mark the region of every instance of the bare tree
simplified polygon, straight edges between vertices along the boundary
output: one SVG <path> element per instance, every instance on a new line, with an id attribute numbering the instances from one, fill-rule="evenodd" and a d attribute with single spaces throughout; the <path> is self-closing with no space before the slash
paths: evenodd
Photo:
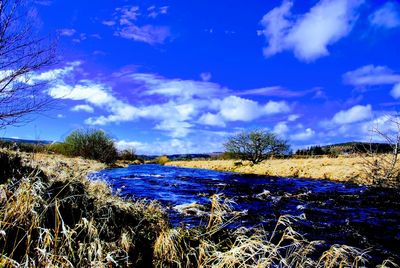
<path id="1" fill-rule="evenodd" d="M 230 153 L 237 157 L 245 160 L 249 160 L 253 163 L 256 164 L 262 161 L 268 157 L 268 156 L 281 154 L 288 150 L 289 146 L 285 140 L 280 139 L 273 133 L 261 130 L 256 130 L 252 131 L 239 133 L 229 138 L 228 140 L 224 145 L 226 152 Z"/>
<path id="2" fill-rule="evenodd" d="M 21 0 L 0 0 L 0 128 L 10 125 L 22 122 L 26 115 L 44 110 L 47 106 L 50 100 L 42 92 L 44 82 L 40 82 L 32 80 L 32 76 L 40 70 L 44 69 L 54 62 L 55 48 L 55 44 L 47 37 L 44 38 L 36 37 L 34 26 L 34 21 L 35 13 L 27 7 L 27 1 Z"/>
<path id="3" fill-rule="evenodd" d="M 387 115 L 384 120 L 373 127 L 372 131 L 374 135 L 391 147 L 391 153 L 383 153 L 379 152 L 379 148 L 376 146 L 370 146 L 370 148 L 366 148 L 367 154 L 363 158 L 362 167 L 363 165 L 364 174 L 371 180 L 374 185 L 381 186 L 392 186 L 399 187 L 400 183 L 400 163 L 399 159 L 400 147 L 400 115 Z"/>

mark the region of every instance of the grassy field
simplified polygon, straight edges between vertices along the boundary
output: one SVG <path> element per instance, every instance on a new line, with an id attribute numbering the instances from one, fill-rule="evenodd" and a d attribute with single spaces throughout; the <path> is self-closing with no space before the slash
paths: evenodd
<path id="1" fill-rule="evenodd" d="M 372 162 L 376 159 L 372 157 L 351 156 L 340 156 L 336 158 L 323 157 L 319 158 L 289 159 L 276 159 L 264 160 L 262 163 L 254 165 L 249 161 L 227 160 L 210 160 L 188 161 L 173 161 L 166 163 L 166 165 L 182 167 L 208 169 L 212 170 L 236 172 L 246 174 L 266 175 L 270 176 L 289 177 L 324 179 L 345 182 L 353 182 L 367 184 L 374 183 L 365 171 L 366 167 L 365 165 L 366 161 Z"/>

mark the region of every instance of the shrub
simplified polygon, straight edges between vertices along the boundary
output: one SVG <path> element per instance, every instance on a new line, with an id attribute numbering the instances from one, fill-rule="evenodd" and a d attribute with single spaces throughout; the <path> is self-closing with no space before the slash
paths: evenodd
<path id="1" fill-rule="evenodd" d="M 133 149 L 126 149 L 122 151 L 119 154 L 118 158 L 121 160 L 129 161 L 133 161 L 137 159 L 137 157 L 135 153 L 135 150 Z"/>
<path id="2" fill-rule="evenodd" d="M 73 132 L 66 138 L 64 143 L 66 144 L 67 148 L 71 150 L 71 156 L 80 156 L 86 158 L 100 161 L 107 164 L 111 164 L 115 162 L 117 158 L 118 154 L 113 141 L 104 131 L 100 130 L 92 129 L 87 130 L 77 130 Z"/>
<path id="3" fill-rule="evenodd" d="M 64 155 L 67 156 L 71 156 L 72 154 L 71 147 L 69 144 L 63 143 L 54 143 L 47 146 L 48 150 L 50 152 L 51 152 Z"/>
<path id="4" fill-rule="evenodd" d="M 163 165 L 171 160 L 166 156 L 164 155 L 162 156 L 160 156 L 155 159 L 155 162 L 158 164 Z"/>

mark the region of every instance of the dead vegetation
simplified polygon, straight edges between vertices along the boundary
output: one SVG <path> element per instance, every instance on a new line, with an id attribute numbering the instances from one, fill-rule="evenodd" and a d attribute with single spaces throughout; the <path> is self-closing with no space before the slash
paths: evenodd
<path id="1" fill-rule="evenodd" d="M 339 156 L 335 158 L 326 157 L 301 159 L 270 159 L 256 165 L 251 164 L 249 161 L 221 160 L 176 161 L 172 161 L 166 164 L 167 165 L 183 167 L 196 168 L 234 172 L 246 174 L 264 175 L 282 177 L 294 177 L 316 179 L 323 179 L 344 182 L 351 182 L 370 185 L 375 184 L 371 171 L 380 172 L 384 172 L 384 170 L 389 170 L 389 162 L 385 169 L 382 169 L 383 164 L 382 159 L 387 158 L 387 161 L 392 161 L 392 157 L 387 154 L 371 154 L 367 155 L 355 154 L 353 155 Z M 395 165 L 393 170 L 400 170 L 400 161 L 396 161 Z"/>
<path id="2" fill-rule="evenodd" d="M 112 196 L 109 187 L 102 182 L 89 182 L 82 176 L 85 172 L 73 163 L 61 162 L 50 168 L 51 158 L 47 159 L 47 169 L 54 171 L 44 173 L 32 168 L 27 171 L 19 156 L 5 156 L 1 153 L 1 159 L 8 157 L 13 166 L 1 166 L 2 172 L 8 174 L 14 174 L 16 169 L 23 171 L 19 177 L 7 177 L 8 181 L 1 185 L 0 196 L 0 248 L 2 252 L 0 259 L 0 267 L 111 267 L 115 266 L 124 267 L 139 266 L 148 267 L 152 262 L 152 245 L 154 240 L 168 224 L 163 210 L 157 203 L 145 201 L 131 202 Z M 46 162 L 45 156 L 39 156 L 38 159 L 29 159 L 33 163 L 41 163 Z"/>
<path id="3" fill-rule="evenodd" d="M 392 116 L 387 115 L 384 121 L 385 128 L 380 121 L 377 126 L 373 127 L 371 133 L 390 146 L 391 152 L 387 154 L 381 154 L 372 146 L 367 146 L 363 149 L 368 153 L 363 157 L 362 166 L 362 173 L 368 177 L 374 185 L 382 187 L 399 187 L 400 183 L 400 166 L 399 162 L 400 148 L 400 115 Z"/>
<path id="4" fill-rule="evenodd" d="M 280 217 L 274 230 L 266 230 L 261 227 L 249 229 L 243 227 L 231 229 L 230 224 L 236 221 L 241 214 L 232 211 L 231 202 L 222 196 L 216 195 L 211 198 L 211 206 L 207 224 L 194 228 L 171 228 L 161 206 L 155 202 L 141 201 L 131 202 L 112 195 L 109 187 L 102 181 L 88 181 L 85 176 L 89 170 L 103 168 L 98 163 L 80 159 L 70 159 L 45 155 L 37 155 L 32 158 L 20 157 L 0 152 L 0 161 L 9 161 L 7 165 L 1 166 L 2 175 L 7 174 L 7 180 L 3 180 L 0 189 L 0 267 L 180 267 L 363 267 L 368 265 L 368 252 L 348 246 L 333 245 L 327 250 L 319 250 L 324 241 L 309 241 L 293 227 L 295 222 L 303 219 L 287 215 Z M 386 260 L 378 267 L 399 267 L 391 260 Z M 39 164 L 45 167 L 43 172 L 31 167 Z M 18 176 L 10 176 L 17 171 Z"/>
<path id="5" fill-rule="evenodd" d="M 249 229 L 243 227 L 233 230 L 225 229 L 226 225 L 236 216 L 227 217 L 230 206 L 218 196 L 213 196 L 210 217 L 206 227 L 188 229 L 183 227 L 174 229 L 164 230 L 156 240 L 154 250 L 155 266 L 161 267 L 264 267 L 367 267 L 369 258 L 368 251 L 344 245 L 332 245 L 328 249 L 321 251 L 319 247 L 325 243 L 322 241 L 309 241 L 302 235 L 294 230 L 293 223 L 303 218 L 288 215 L 284 215 L 279 218 L 273 231 L 267 231 L 260 227 Z M 399 267 L 391 260 L 385 260 L 379 267 Z"/>

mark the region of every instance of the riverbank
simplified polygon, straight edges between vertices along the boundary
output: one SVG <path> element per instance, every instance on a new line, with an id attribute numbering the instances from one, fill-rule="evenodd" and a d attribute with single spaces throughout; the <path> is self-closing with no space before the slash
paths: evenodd
<path id="1" fill-rule="evenodd" d="M 0 251 L 0 267 L 106 267 L 117 266 L 126 267 L 137 266 L 148 267 L 152 265 L 153 259 L 152 255 L 154 242 L 161 232 L 169 228 L 168 219 L 163 209 L 157 202 L 144 200 L 128 201 L 114 195 L 108 185 L 101 181 L 91 181 L 87 179 L 88 173 L 106 168 L 107 166 L 98 162 L 81 158 L 73 158 L 52 154 L 36 154 L 18 153 L 0 150 Z"/>
<path id="2" fill-rule="evenodd" d="M 365 160 L 371 161 L 375 159 L 370 157 L 368 158 L 357 156 L 340 156 L 336 158 L 321 157 L 323 158 L 289 159 L 276 159 L 266 160 L 261 163 L 254 165 L 250 161 L 227 160 L 210 160 L 188 161 L 172 161 L 165 164 L 167 165 L 181 167 L 207 169 L 221 171 L 235 172 L 245 174 L 264 175 L 268 176 L 306 178 L 319 179 L 324 179 L 342 182 L 352 182 L 366 184 L 372 184 L 373 182 L 365 172 Z"/>

